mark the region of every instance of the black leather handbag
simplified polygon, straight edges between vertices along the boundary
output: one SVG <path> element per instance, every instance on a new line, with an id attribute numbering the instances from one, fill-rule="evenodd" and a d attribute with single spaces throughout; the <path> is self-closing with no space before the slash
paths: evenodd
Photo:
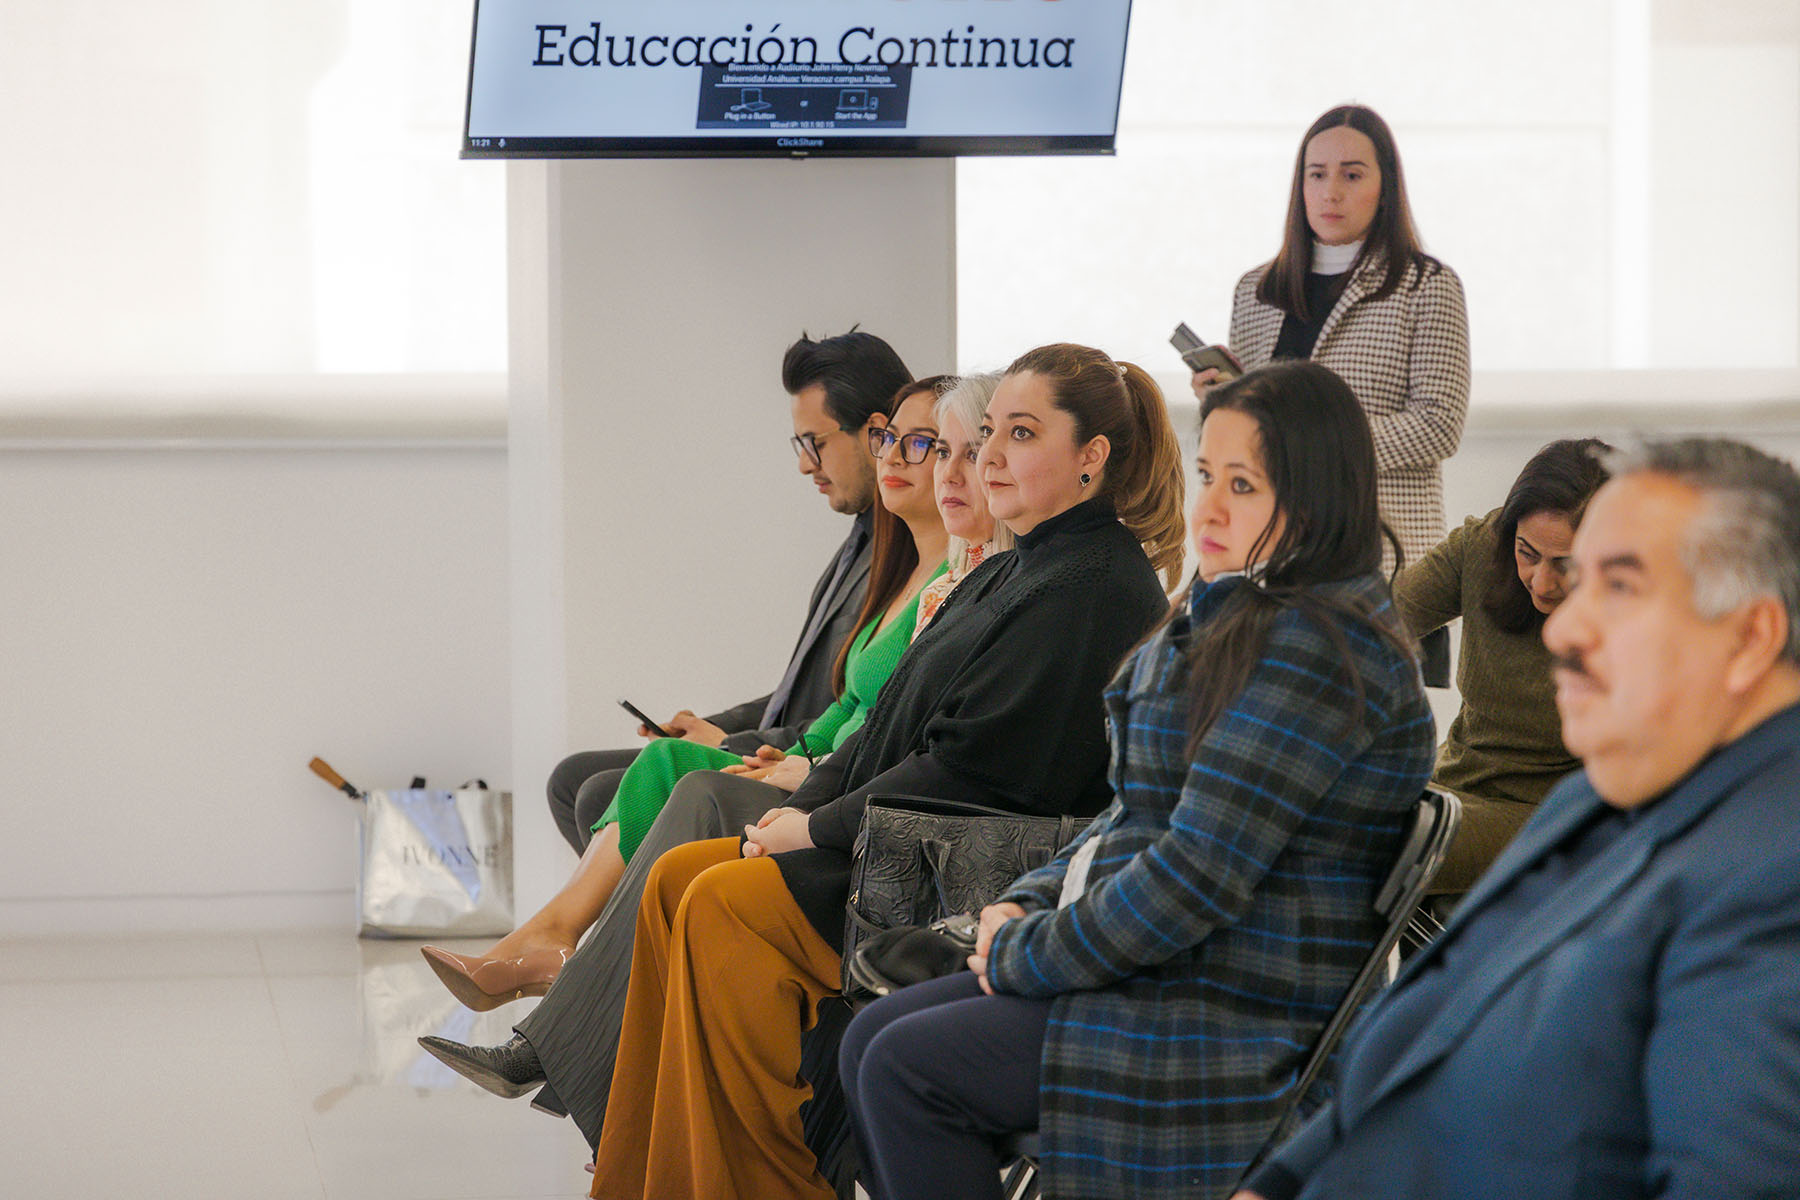
<path id="1" fill-rule="evenodd" d="M 901 988 L 968 969 L 967 960 L 976 947 L 979 931 L 978 914 L 964 913 L 937 920 L 928 926 L 891 929 L 866 937 L 843 962 L 853 1003 L 863 996 L 884 997 Z"/>
<path id="2" fill-rule="evenodd" d="M 871 797 L 853 848 L 844 945 L 844 991 L 853 998 L 872 994 L 851 976 L 850 966 L 860 945 L 885 930 L 924 926 L 956 914 L 976 914 L 1006 891 L 1015 879 L 1047 862 L 1088 824 L 1089 818 L 1027 815 L 970 803 L 906 796 Z"/>

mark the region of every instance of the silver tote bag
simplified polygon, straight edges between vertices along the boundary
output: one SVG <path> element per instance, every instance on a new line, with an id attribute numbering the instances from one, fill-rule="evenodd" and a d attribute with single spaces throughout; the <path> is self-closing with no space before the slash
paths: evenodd
<path id="1" fill-rule="evenodd" d="M 456 790 L 416 789 L 367 792 L 361 799 L 358 890 L 359 935 L 381 937 L 469 937 L 503 935 L 514 928 L 513 854 L 510 793 L 475 787 Z"/>

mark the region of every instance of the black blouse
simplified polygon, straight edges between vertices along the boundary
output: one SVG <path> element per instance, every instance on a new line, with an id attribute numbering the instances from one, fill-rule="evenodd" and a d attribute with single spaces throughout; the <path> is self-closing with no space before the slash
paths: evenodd
<path id="1" fill-rule="evenodd" d="M 1091 815 L 1111 799 L 1105 776 L 1109 753 L 1100 693 L 1122 659 L 1166 611 L 1169 603 L 1140 544 L 1105 501 L 1089 501 L 1038 525 L 1011 553 L 991 557 L 957 587 L 887 680 L 864 726 L 809 775 L 790 803 L 810 813 L 809 829 L 816 848 L 774 856 L 786 883 L 810 921 L 834 948 L 841 948 L 851 849 L 870 795 L 909 794 L 963 800 L 1024 813 Z"/>
<path id="2" fill-rule="evenodd" d="M 1326 274 L 1309 271 L 1305 283 L 1305 299 L 1310 318 L 1303 322 L 1290 312 L 1284 318 L 1271 360 L 1310 358 L 1327 318 L 1335 306 L 1350 273 Z"/>

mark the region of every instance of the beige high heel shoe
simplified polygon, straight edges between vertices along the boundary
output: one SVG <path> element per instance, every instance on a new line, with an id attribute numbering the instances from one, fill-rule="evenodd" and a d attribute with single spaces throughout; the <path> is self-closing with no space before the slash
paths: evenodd
<path id="1" fill-rule="evenodd" d="M 484 1012 L 516 999 L 545 995 L 572 952 L 572 948 L 545 948 L 512 958 L 490 958 L 460 955 L 428 944 L 420 950 L 436 975 L 460 1002 L 476 1012 Z"/>

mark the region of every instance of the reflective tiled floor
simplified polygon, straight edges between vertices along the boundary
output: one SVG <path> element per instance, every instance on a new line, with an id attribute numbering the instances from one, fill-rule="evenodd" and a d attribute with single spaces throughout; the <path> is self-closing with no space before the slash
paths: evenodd
<path id="1" fill-rule="evenodd" d="M 121 939 L 0 941 L 0 1026 L 6 1038 L 0 1077 L 0 1196 L 27 1198 L 132 1196 L 192 1200 L 305 1197 L 309 1200 L 515 1200 L 586 1195 L 586 1145 L 572 1124 L 484 1094 L 418 1050 L 413 1038 L 430 1032 L 479 1043 L 502 1042 L 533 1000 L 477 1016 L 458 1006 L 430 973 L 413 942 L 364 942 L 338 930 Z M 479 950 L 480 943 L 450 943 L 452 949 Z"/>

